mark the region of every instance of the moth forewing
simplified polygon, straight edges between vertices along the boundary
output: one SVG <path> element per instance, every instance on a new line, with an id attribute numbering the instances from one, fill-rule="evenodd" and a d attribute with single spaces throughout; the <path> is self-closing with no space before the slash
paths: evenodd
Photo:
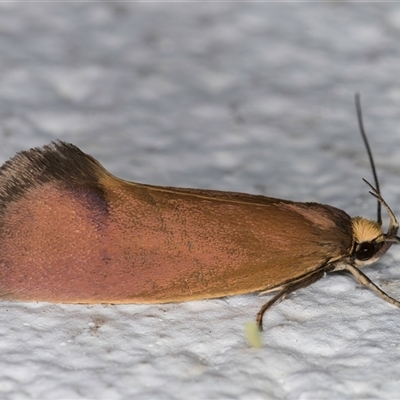
<path id="1" fill-rule="evenodd" d="M 0 182 L 3 187 L 3 213 L 0 223 L 0 241 L 2 248 L 0 259 L 0 286 L 14 299 L 62 302 L 102 303 L 157 303 L 211 298 L 254 292 L 275 287 L 300 278 L 325 264 L 330 259 L 341 255 L 351 246 L 351 219 L 346 213 L 333 207 L 314 203 L 299 203 L 256 195 L 192 189 L 165 188 L 124 181 L 111 175 L 96 161 L 72 145 L 59 142 L 42 148 L 20 153 L 3 167 Z"/>

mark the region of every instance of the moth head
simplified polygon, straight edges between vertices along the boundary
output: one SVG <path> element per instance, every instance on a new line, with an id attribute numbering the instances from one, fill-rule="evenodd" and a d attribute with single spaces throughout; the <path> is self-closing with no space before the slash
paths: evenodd
<path id="1" fill-rule="evenodd" d="M 355 264 L 360 267 L 361 266 L 370 264 L 374 262 L 382 256 L 381 250 L 386 242 L 386 238 L 379 223 L 360 217 L 355 217 L 351 219 L 353 236 L 352 257 Z M 386 253 L 388 248 L 384 249 Z"/>
<path id="2" fill-rule="evenodd" d="M 370 192 L 386 210 L 390 216 L 390 221 L 387 233 L 382 231 L 380 212 L 378 207 L 378 222 L 373 221 L 360 217 L 356 217 L 352 218 L 353 243 L 351 253 L 352 262 L 357 266 L 362 267 L 360 266 L 371 264 L 380 258 L 390 248 L 393 243 L 400 243 L 400 238 L 396 236 L 399 226 L 396 217 L 377 189 L 364 180 L 372 189 Z"/>

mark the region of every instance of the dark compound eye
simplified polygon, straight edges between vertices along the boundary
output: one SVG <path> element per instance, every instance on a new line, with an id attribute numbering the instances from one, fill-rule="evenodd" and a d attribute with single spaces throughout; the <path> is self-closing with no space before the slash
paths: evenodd
<path id="1" fill-rule="evenodd" d="M 356 253 L 356 258 L 361 261 L 365 261 L 370 259 L 376 252 L 376 248 L 375 244 L 368 242 L 364 242 L 366 243 L 361 243 L 358 247 Z"/>

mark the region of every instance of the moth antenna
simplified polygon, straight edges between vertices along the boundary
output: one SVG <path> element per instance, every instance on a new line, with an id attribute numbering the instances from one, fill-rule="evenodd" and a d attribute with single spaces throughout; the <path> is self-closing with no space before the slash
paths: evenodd
<path id="1" fill-rule="evenodd" d="M 390 218 L 390 221 L 388 231 L 386 235 L 387 239 L 395 237 L 396 234 L 399 226 L 398 222 L 393 212 L 389 206 L 386 202 L 382 197 L 376 188 L 373 187 L 368 181 L 363 178 L 363 180 L 371 189 L 371 191 L 369 192 L 372 196 L 376 198 L 379 203 L 380 204 L 384 206 Z"/>
<path id="2" fill-rule="evenodd" d="M 367 151 L 374 179 L 376 190 L 374 187 L 374 191 L 380 195 L 380 188 L 378 178 L 374 161 L 372 153 L 363 124 L 362 113 L 360 98 L 360 94 L 356 92 L 355 96 L 355 100 L 357 116 L 360 132 Z M 377 222 L 381 227 L 382 223 L 381 208 L 381 203 L 377 197 Z"/>
<path id="3" fill-rule="evenodd" d="M 362 179 L 371 189 L 374 194 L 378 194 L 380 197 L 379 191 L 368 181 L 364 178 L 362 178 Z M 372 194 L 371 191 L 370 193 Z"/>

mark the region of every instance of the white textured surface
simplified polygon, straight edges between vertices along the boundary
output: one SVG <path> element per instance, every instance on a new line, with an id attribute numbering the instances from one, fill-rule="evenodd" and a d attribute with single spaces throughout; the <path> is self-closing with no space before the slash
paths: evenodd
<path id="1" fill-rule="evenodd" d="M 354 214 L 374 218 L 375 205 L 360 177 L 371 178 L 366 156 L 358 133 L 353 101 L 354 91 L 361 91 L 366 123 L 381 178 L 383 194 L 396 213 L 400 216 L 400 133 L 399 128 L 400 90 L 398 83 L 400 67 L 400 5 L 393 3 L 119 3 L 9 3 L 0 3 L 0 159 L 1 163 L 19 150 L 46 143 L 56 138 L 72 142 L 99 159 L 110 171 L 125 178 L 155 184 L 209 188 L 267 194 L 302 201 L 312 200 L 332 204 Z M 400 311 L 363 288 L 347 275 L 331 275 L 309 288 L 299 291 L 266 313 L 262 350 L 249 348 L 244 334 L 246 321 L 252 320 L 265 299 L 252 295 L 208 301 L 166 305 L 85 306 L 3 302 L 0 317 L 0 399 L 242 399 L 392 399 L 400 397 Z M 381 287 L 400 299 L 400 251 L 394 248 L 378 264 L 365 270 Z"/>

